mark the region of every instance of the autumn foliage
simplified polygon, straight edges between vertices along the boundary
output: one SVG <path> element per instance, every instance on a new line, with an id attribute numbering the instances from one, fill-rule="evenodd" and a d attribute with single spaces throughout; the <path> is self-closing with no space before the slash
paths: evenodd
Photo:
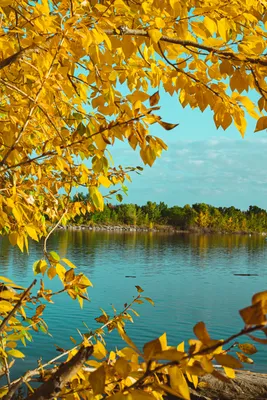
<path id="1" fill-rule="evenodd" d="M 202 322 L 193 328 L 197 339 L 189 342 L 189 348 L 168 346 L 165 334 L 152 342 L 145 344 L 143 350 L 138 349 L 126 334 L 125 323 L 136 312 L 131 306 L 144 301 L 141 287 L 134 302 L 112 318 L 103 313 L 99 318 L 102 328 L 65 353 L 67 361 L 57 368 L 54 360 L 26 373 L 21 379 L 12 382 L 10 375 L 13 359 L 24 356 L 16 347 L 19 341 L 26 343 L 32 329 L 48 331 L 42 316 L 46 305 L 63 292 L 82 303 L 87 297 L 87 289 L 92 283 L 81 273 L 77 273 L 72 262 L 47 249 L 47 241 L 56 226 L 78 215 L 103 209 L 104 203 L 101 186 L 111 190 L 105 197 L 116 195 L 120 201 L 126 180 L 131 180 L 130 173 L 139 170 L 134 167 L 113 166 L 112 148 L 118 140 L 128 142 L 133 149 L 139 151 L 144 164 L 151 166 L 167 147 L 161 139 L 150 134 L 150 124 L 166 130 L 174 129 L 179 121 L 163 121 L 160 116 L 160 95 L 163 91 L 178 98 L 183 107 L 211 109 L 216 127 L 226 129 L 233 123 L 244 136 L 247 114 L 255 119 L 255 132 L 267 128 L 266 39 L 266 0 L 237 0 L 233 3 L 220 0 L 145 0 L 39 0 L 0 0 L 0 129 L 0 231 L 9 237 L 11 244 L 27 251 L 29 238 L 38 241 L 44 237 L 44 257 L 33 265 L 35 274 L 48 274 L 50 279 L 57 277 L 62 281 L 62 290 L 55 294 L 41 283 L 36 295 L 32 291 L 36 281 L 26 290 L 1 276 L 0 296 L 1 334 L 0 363 L 7 382 L 0 391 L 5 400 L 11 400 L 22 385 L 26 384 L 31 393 L 30 380 L 38 373 L 40 377 L 40 387 L 31 395 L 31 399 L 69 398 L 100 399 L 107 396 L 115 400 L 128 399 L 161 399 L 165 392 L 189 399 L 188 381 L 196 386 L 200 375 L 211 373 L 222 379 L 227 378 L 214 369 L 213 361 L 222 365 L 228 377 L 234 377 L 234 369 L 241 368 L 243 362 L 250 362 L 247 356 L 255 352 L 253 345 L 242 346 L 236 357 L 226 353 L 222 346 L 241 335 L 265 329 L 267 296 L 265 292 L 253 297 L 251 306 L 241 311 L 245 326 L 244 330 L 224 341 L 212 340 Z M 117 330 L 128 346 L 124 349 L 108 354 L 102 339 L 103 328 Z M 73 189 L 85 188 L 91 197 L 87 203 L 70 201 Z M 27 303 L 35 307 L 35 316 L 27 317 Z M 88 370 L 88 362 L 95 370 Z"/>

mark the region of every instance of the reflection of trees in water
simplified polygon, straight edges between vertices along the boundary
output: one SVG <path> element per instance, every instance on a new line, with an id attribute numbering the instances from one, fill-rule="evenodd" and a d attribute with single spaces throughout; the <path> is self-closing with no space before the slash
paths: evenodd
<path id="1" fill-rule="evenodd" d="M 7 274 L 8 276 L 10 260 L 10 255 L 12 247 L 9 243 L 7 238 L 6 237 L 2 237 L 0 240 L 0 258 L 1 274 Z"/>
<path id="2" fill-rule="evenodd" d="M 145 270 L 158 270 L 164 268 L 164 264 L 172 257 L 174 264 L 176 255 L 179 262 L 194 267 L 205 267 L 208 263 L 217 266 L 219 257 L 221 263 L 225 261 L 229 262 L 237 256 L 242 257 L 252 269 L 255 264 L 255 259 L 260 260 L 265 256 L 267 243 L 261 235 L 249 235 L 189 234 L 178 234 L 143 232 L 92 231 L 80 230 L 56 231 L 49 240 L 47 249 L 57 251 L 61 257 L 70 258 L 81 270 L 89 275 L 93 273 L 95 267 L 105 267 L 105 263 L 112 263 L 116 271 L 116 263 L 123 259 L 127 265 L 129 261 L 137 265 L 141 260 Z M 0 252 L 1 273 L 10 276 L 18 276 L 22 274 L 30 276 L 33 262 L 42 257 L 42 243 L 30 242 L 30 255 L 20 252 L 18 248 L 11 246 L 7 238 L 0 238 Z"/>
<path id="3" fill-rule="evenodd" d="M 184 237 L 191 249 L 194 258 L 209 259 L 209 264 L 212 263 L 216 268 L 216 260 L 217 262 L 219 257 L 229 261 L 234 259 L 238 256 L 246 259 L 246 264 L 252 268 L 254 268 L 255 262 L 255 258 L 259 259 L 263 259 L 264 255 L 265 255 L 267 243 L 263 237 L 259 235 L 251 235 L 253 236 L 245 235 L 217 235 L 219 234 L 207 235 L 192 234 Z"/>
<path id="4" fill-rule="evenodd" d="M 0 257 L 1 274 L 4 275 L 5 274 L 12 279 L 16 280 L 16 283 L 19 283 L 21 279 L 25 283 L 27 276 L 32 276 L 32 268 L 33 262 L 41 257 L 41 244 L 36 242 L 30 241 L 29 246 L 29 255 L 26 251 L 23 253 L 15 246 L 13 247 L 9 242 L 8 237 L 4 237 L 0 239 Z"/>

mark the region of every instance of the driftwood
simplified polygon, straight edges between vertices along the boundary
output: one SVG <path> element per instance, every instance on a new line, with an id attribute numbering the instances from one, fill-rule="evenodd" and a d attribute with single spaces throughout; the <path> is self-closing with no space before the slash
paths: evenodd
<path id="1" fill-rule="evenodd" d="M 230 382 L 223 382 L 210 375 L 204 377 L 200 380 L 206 383 L 207 387 L 200 387 L 196 390 L 191 388 L 191 400 L 260 400 L 267 399 L 267 374 L 263 374 L 246 371 L 241 371 L 236 373 L 236 378 L 228 381 Z"/>
<path id="2" fill-rule="evenodd" d="M 61 364 L 56 373 L 52 375 L 50 379 L 37 388 L 33 394 L 26 399 L 29 400 L 52 400 L 53 398 L 57 398 L 62 389 L 81 368 L 93 352 L 93 345 L 88 347 L 81 347 L 75 356 L 68 361 Z"/>

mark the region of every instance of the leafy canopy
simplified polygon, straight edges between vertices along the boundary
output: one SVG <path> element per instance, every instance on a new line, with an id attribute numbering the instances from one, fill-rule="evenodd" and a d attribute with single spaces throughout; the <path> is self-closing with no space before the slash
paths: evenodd
<path id="1" fill-rule="evenodd" d="M 102 186 L 109 188 L 117 183 L 123 185 L 133 168 L 114 167 L 110 151 L 117 140 L 127 141 L 133 149 L 139 149 L 143 162 L 151 166 L 167 147 L 161 139 L 151 135 L 149 129 L 151 124 L 156 124 L 168 130 L 173 129 L 177 124 L 162 121 L 159 114 L 160 93 L 164 91 L 178 98 L 183 107 L 199 108 L 202 112 L 209 107 L 213 111 L 215 125 L 226 130 L 233 122 L 241 134 L 245 134 L 247 113 L 257 120 L 256 130 L 266 129 L 267 125 L 266 77 L 267 59 L 265 55 L 267 14 L 264 1 L 240 0 L 230 3 L 219 0 L 202 1 L 150 0 L 139 2 L 132 0 L 89 1 L 85 0 L 50 0 L 31 1 L 1 0 L 0 46 L 1 50 L 0 73 L 1 101 L 0 175 L 1 179 L 0 204 L 0 230 L 8 234 L 12 244 L 17 244 L 21 250 L 28 245 L 27 237 L 37 240 L 46 233 L 45 219 L 66 221 L 78 214 L 103 209 L 103 197 L 98 189 Z M 87 187 L 92 201 L 85 207 L 79 202 L 70 205 L 69 200 L 72 188 Z M 259 95 L 256 105 L 247 94 Z"/>

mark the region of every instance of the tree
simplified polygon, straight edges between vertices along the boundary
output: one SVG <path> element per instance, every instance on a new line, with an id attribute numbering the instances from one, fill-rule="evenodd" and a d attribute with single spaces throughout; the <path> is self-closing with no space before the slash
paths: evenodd
<path id="1" fill-rule="evenodd" d="M 1 100 L 0 175 L 0 229 L 2 234 L 7 234 L 12 245 L 28 250 L 28 237 L 37 241 L 44 237 L 44 257 L 33 265 L 35 273 L 61 278 L 64 291 L 82 304 L 91 283 L 83 274 L 75 273 L 71 262 L 55 253 L 47 251 L 47 241 L 57 225 L 77 216 L 103 209 L 104 199 L 116 194 L 119 201 L 123 197 L 116 187 L 103 197 L 99 188 L 120 184 L 122 193 L 126 191 L 124 183 L 137 168 L 113 166 L 109 150 L 117 140 L 127 141 L 134 150 L 138 148 L 143 162 L 151 166 L 167 147 L 161 139 L 150 134 L 149 128 L 153 123 L 167 130 L 175 129 L 178 121 L 164 122 L 159 115 L 160 92 L 175 93 L 183 107 L 199 108 L 203 112 L 208 106 L 213 111 L 216 128 L 227 129 L 233 122 L 243 136 L 246 128 L 246 112 L 256 119 L 256 131 L 267 128 L 266 41 L 266 9 L 264 1 L 236 1 L 232 4 L 220 0 L 208 1 L 150 0 L 139 2 L 132 0 L 38 0 L 0 0 L 0 36 L 1 50 L 0 73 Z M 230 376 L 235 375 L 231 367 L 241 367 L 240 361 L 222 352 L 221 345 L 230 341 L 215 342 L 210 339 L 203 323 L 196 325 L 195 332 L 198 339 L 186 353 L 181 345 L 178 350 L 168 348 L 165 335 L 145 346 L 141 353 L 124 331 L 125 320 L 133 318 L 129 314 L 132 304 L 111 319 L 104 313 L 98 319 L 103 325 L 99 332 L 106 326 L 110 329 L 116 328 L 131 349 L 124 353 L 107 356 L 102 343 L 84 337 L 82 344 L 69 351 L 67 363 L 40 376 L 44 381 L 30 398 L 76 397 L 93 398 L 103 393 L 116 399 L 125 399 L 127 393 L 135 399 L 162 398 L 163 391 L 189 398 L 188 386 L 184 374 L 196 384 L 197 376 L 212 370 L 211 360 L 215 358 Z M 28 335 L 18 334 L 27 323 L 33 329 L 47 329 L 42 317 L 45 306 L 55 294 L 41 283 L 37 296 L 30 294 L 35 282 L 20 295 L 6 289 L 17 285 L 2 278 L 0 303 L 1 363 L 8 382 L 1 391 L 1 396 L 9 400 L 23 383 L 30 381 L 34 373 L 43 371 L 46 365 L 14 382 L 10 382 L 9 370 L 12 357 L 23 357 L 15 347 L 17 340 L 25 341 Z M 264 294 L 241 314 L 248 327 L 238 335 L 262 328 L 266 310 Z M 83 371 L 85 380 L 79 372 L 83 364 L 91 354 L 105 360 L 93 373 Z M 88 189 L 90 199 L 86 204 L 82 201 L 71 201 L 72 191 L 81 187 Z M 35 306 L 35 315 L 27 319 L 26 304 Z M 158 360 L 167 359 L 165 371 Z M 145 363 L 137 364 L 137 357 L 144 357 Z M 140 292 L 134 302 L 142 301 Z M 257 105 L 254 100 L 254 92 L 258 100 Z M 251 312 L 257 307 L 256 316 Z M 247 357 L 242 353 L 242 362 Z"/>

